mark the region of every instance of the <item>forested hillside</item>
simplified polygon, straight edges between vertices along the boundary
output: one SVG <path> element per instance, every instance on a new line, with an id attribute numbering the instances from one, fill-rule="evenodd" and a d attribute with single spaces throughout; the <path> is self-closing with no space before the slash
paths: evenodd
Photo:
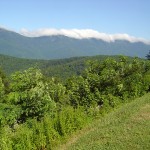
<path id="1" fill-rule="evenodd" d="M 0 55 L 0 66 L 4 71 L 7 75 L 9 75 L 17 71 L 22 71 L 31 67 L 36 67 L 40 69 L 41 69 L 42 73 L 47 76 L 50 77 L 54 76 L 60 78 L 60 79 L 64 79 L 69 77 L 73 75 L 79 75 L 83 71 L 86 66 L 87 62 L 90 60 L 97 60 L 101 61 L 109 57 L 118 59 L 117 58 L 120 56 L 106 56 L 100 55 L 100 56 L 82 57 L 76 57 L 65 59 L 48 60 L 44 60 L 26 59 L 13 57 L 4 55 Z"/>
<path id="2" fill-rule="evenodd" d="M 0 71 L 0 141 L 0 149 L 5 150 L 48 150 L 52 149 L 58 145 L 75 132 L 81 129 L 96 118 L 101 116 L 109 112 L 120 105 L 131 101 L 138 97 L 142 96 L 150 91 L 150 61 L 146 60 L 140 60 L 136 58 L 130 59 L 123 56 L 117 59 L 109 58 L 102 61 L 94 60 L 89 62 L 87 68 L 78 76 L 73 76 L 62 82 L 58 80 L 54 77 L 50 78 L 43 75 L 41 70 L 33 67 L 22 71 L 18 71 L 14 73 L 8 78 L 3 71 Z"/>

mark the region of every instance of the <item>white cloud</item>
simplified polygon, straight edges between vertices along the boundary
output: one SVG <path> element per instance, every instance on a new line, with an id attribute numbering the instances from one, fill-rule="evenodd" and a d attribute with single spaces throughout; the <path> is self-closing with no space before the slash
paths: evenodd
<path id="1" fill-rule="evenodd" d="M 133 43 L 136 42 L 142 42 L 146 44 L 150 44 L 150 40 L 147 40 L 143 38 L 139 38 L 132 36 L 131 36 L 127 34 L 109 34 L 103 33 L 90 29 L 40 29 L 32 31 L 30 31 L 26 29 L 22 29 L 20 32 L 20 34 L 25 35 L 23 36 L 34 37 L 47 36 L 58 35 L 62 35 L 73 38 L 80 39 L 85 39 L 94 38 L 103 40 L 107 42 L 114 42 L 116 40 L 126 40 Z"/>

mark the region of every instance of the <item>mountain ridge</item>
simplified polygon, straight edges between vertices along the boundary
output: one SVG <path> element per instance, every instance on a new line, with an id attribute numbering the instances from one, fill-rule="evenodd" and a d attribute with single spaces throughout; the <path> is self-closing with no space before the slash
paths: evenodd
<path id="1" fill-rule="evenodd" d="M 105 55 L 125 55 L 135 57 L 135 56 L 139 57 L 144 58 L 145 56 L 148 52 L 150 48 L 150 45 L 146 44 L 142 42 L 136 42 L 132 43 L 126 40 L 116 40 L 113 42 L 108 42 L 98 39 L 94 38 L 82 39 L 77 39 L 62 35 L 43 36 L 37 37 L 27 37 L 15 32 L 0 28 L 0 54 L 2 54 L 21 58 L 38 59 L 60 59 L 72 57 L 84 56 Z"/>

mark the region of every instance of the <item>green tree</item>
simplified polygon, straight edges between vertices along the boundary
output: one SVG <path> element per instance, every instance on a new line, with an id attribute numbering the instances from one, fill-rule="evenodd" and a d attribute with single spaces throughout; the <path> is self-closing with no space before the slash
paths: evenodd
<path id="1" fill-rule="evenodd" d="M 16 73 L 12 75 L 12 81 L 10 87 L 11 87 L 11 91 L 9 95 L 9 99 L 13 104 L 18 106 L 21 108 L 22 112 L 20 117 L 20 121 L 24 121 L 28 118 L 35 118 L 39 119 L 44 116 L 45 113 L 49 111 L 53 106 L 54 108 L 55 103 L 54 103 L 49 95 L 48 90 L 48 84 L 44 82 L 43 81 L 43 76 L 40 70 L 33 68 L 29 68 L 29 69 L 22 72 L 16 72 Z"/>
<path id="2" fill-rule="evenodd" d="M 127 57 L 122 56 L 117 60 L 108 58 L 102 62 L 94 61 L 96 62 L 90 62 L 89 64 L 89 68 L 84 72 L 83 76 L 84 80 L 88 82 L 88 85 L 90 89 L 90 94 L 93 93 L 94 95 L 94 100 L 98 99 L 102 99 L 102 101 L 97 101 L 97 102 L 102 104 L 103 98 L 103 97 L 107 97 L 107 95 L 112 95 L 111 97 L 115 99 L 115 97 L 119 97 L 119 98 L 123 99 L 140 96 L 144 94 L 148 89 L 148 82 L 146 84 L 146 81 L 148 81 L 148 75 L 146 76 L 145 76 L 150 70 L 149 64 L 145 61 L 139 60 L 138 58 L 130 59 L 125 58 Z M 98 95 L 98 98 L 96 98 L 96 95 Z"/>
<path id="3" fill-rule="evenodd" d="M 147 59 L 150 60 L 150 50 L 149 52 L 146 56 Z"/>

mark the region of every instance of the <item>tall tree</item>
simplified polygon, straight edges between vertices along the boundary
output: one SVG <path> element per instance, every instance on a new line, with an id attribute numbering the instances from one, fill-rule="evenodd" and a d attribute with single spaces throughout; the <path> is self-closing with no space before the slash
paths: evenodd
<path id="1" fill-rule="evenodd" d="M 150 60 L 150 49 L 149 52 L 146 56 L 147 59 Z"/>
<path id="2" fill-rule="evenodd" d="M 47 83 L 44 83 L 43 80 L 43 76 L 40 71 L 40 70 L 33 68 L 29 68 L 29 69 L 22 72 L 16 72 L 16 73 L 12 75 L 12 82 L 10 86 L 11 86 L 11 92 L 9 95 L 9 101 L 10 99 L 12 103 L 20 107 L 22 111 L 22 114 L 20 119 L 21 121 L 25 121 L 28 118 L 34 118 L 34 117 L 39 119 L 44 116 L 44 115 L 49 109 L 54 107 L 55 104 L 54 103 L 49 95 L 48 90 Z"/>

